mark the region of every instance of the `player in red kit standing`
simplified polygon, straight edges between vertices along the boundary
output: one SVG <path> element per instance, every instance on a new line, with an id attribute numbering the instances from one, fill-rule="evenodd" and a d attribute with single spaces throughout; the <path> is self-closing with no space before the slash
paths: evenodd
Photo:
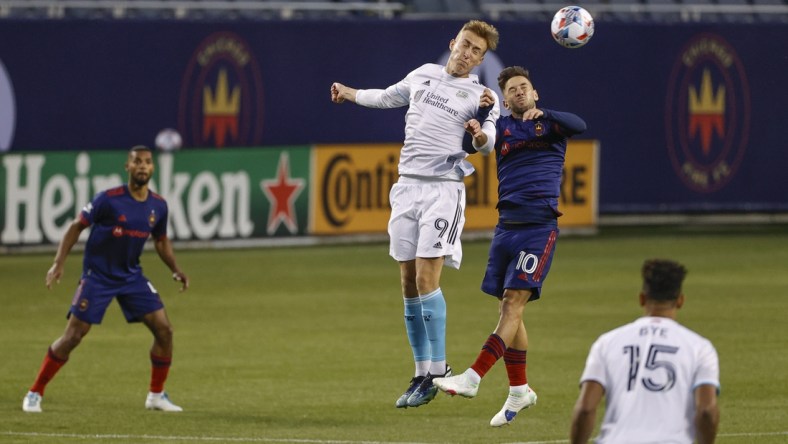
<path id="1" fill-rule="evenodd" d="M 152 235 L 157 253 L 172 272 L 174 280 L 182 283 L 181 291 L 188 289 L 188 278 L 177 265 L 171 243 L 166 234 L 168 211 L 167 204 L 163 198 L 149 190 L 148 183 L 154 171 L 152 151 L 145 146 L 135 146 L 129 151 L 125 168 L 128 173 L 128 184 L 98 193 L 91 203 L 85 206 L 76 220 L 71 223 L 59 245 L 54 262 L 46 276 L 47 289 L 62 277 L 67 256 L 85 228 L 92 227 L 85 247 L 82 276 L 72 301 L 65 331 L 49 348 L 35 381 L 23 401 L 23 411 L 28 412 L 41 412 L 41 402 L 46 386 L 67 361 L 72 351 L 78 346 L 93 324 L 100 324 L 107 307 L 113 299 L 117 300 L 128 322 L 143 322 L 153 334 L 154 341 L 150 351 L 152 370 L 149 392 L 145 404 L 146 409 L 179 412 L 182 408 L 172 403 L 163 388 L 171 364 L 173 349 L 173 330 L 158 292 L 142 273 L 140 258 L 145 243 Z"/>

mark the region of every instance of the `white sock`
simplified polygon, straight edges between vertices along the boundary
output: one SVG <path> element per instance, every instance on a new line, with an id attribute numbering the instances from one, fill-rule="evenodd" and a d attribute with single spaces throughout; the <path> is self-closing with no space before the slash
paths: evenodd
<path id="1" fill-rule="evenodd" d="M 481 378 L 472 368 L 468 368 L 464 373 L 468 378 L 470 382 L 477 385 L 481 382 Z"/>

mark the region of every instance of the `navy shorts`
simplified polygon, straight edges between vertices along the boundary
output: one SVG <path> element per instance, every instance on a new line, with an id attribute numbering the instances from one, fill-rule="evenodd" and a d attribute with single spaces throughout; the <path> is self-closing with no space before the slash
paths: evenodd
<path id="1" fill-rule="evenodd" d="M 556 225 L 531 224 L 527 225 L 504 224 L 499 223 L 495 230 L 493 239 L 491 243 L 487 267 L 481 288 L 483 292 L 501 298 L 505 289 L 532 289 L 530 300 L 535 300 L 540 298 L 542 284 L 546 278 L 550 268 L 559 231 Z"/>
<path id="2" fill-rule="evenodd" d="M 164 306 L 156 290 L 148 280 L 143 277 L 128 283 L 107 283 L 87 277 L 83 277 L 73 297 L 69 315 L 75 315 L 79 320 L 92 324 L 100 324 L 111 301 L 116 298 L 127 321 L 128 322 L 140 322 L 143 316 L 160 309 Z"/>

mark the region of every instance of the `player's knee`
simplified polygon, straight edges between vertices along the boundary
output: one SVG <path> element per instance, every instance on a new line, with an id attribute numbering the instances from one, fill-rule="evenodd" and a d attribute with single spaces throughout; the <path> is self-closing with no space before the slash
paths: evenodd
<path id="1" fill-rule="evenodd" d="M 81 342 L 84 337 L 87 333 L 87 330 L 77 329 L 68 329 L 64 334 L 62 338 L 61 343 L 65 351 L 69 352 L 78 346 Z"/>
<path id="2" fill-rule="evenodd" d="M 174 334 L 173 328 L 171 324 L 167 324 L 165 325 L 161 325 L 156 328 L 156 336 L 162 341 L 167 342 L 171 342 Z"/>
<path id="3" fill-rule="evenodd" d="M 527 302 L 530 295 L 530 291 L 518 291 L 516 292 L 506 291 L 502 299 L 500 309 L 502 316 L 511 315 L 515 315 L 520 316 Z"/>

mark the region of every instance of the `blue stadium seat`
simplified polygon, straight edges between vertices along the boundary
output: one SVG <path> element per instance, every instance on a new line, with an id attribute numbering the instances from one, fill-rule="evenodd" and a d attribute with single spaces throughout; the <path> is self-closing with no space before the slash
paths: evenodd
<path id="1" fill-rule="evenodd" d="M 759 22 L 772 23 L 788 23 L 788 13 L 779 13 L 759 12 L 755 14 Z M 786 2 L 782 0 L 753 0 L 753 6 L 770 6 L 781 5 L 784 7 L 786 6 Z"/>
<path id="2" fill-rule="evenodd" d="M 720 12 L 719 17 L 721 21 L 736 23 L 753 23 L 755 19 L 752 13 L 738 12 Z M 718 0 L 718 4 L 724 6 L 750 6 L 749 2 L 746 0 Z"/>
<path id="3" fill-rule="evenodd" d="M 443 0 L 412 0 L 410 3 L 411 8 L 411 12 L 424 13 L 429 13 L 446 12 L 445 6 Z"/>
<path id="4" fill-rule="evenodd" d="M 515 16 L 520 19 L 547 22 L 551 21 L 555 11 L 550 11 L 546 8 L 542 8 L 542 10 L 532 11 L 524 11 L 515 13 Z M 533 5 L 543 3 L 542 1 L 526 0 L 511 0 L 511 4 L 524 5 Z"/>
<path id="5" fill-rule="evenodd" d="M 608 4 L 616 8 L 605 17 L 609 19 L 621 22 L 642 22 L 648 18 L 646 13 L 644 13 L 642 9 L 643 5 L 640 0 L 609 0 Z"/>
<path id="6" fill-rule="evenodd" d="M 657 10 L 650 11 L 648 15 L 651 20 L 660 23 L 675 23 L 683 21 L 681 15 L 677 10 L 663 11 Z M 680 4 L 673 0 L 646 0 L 644 4 L 657 8 L 661 6 L 677 6 Z"/>

